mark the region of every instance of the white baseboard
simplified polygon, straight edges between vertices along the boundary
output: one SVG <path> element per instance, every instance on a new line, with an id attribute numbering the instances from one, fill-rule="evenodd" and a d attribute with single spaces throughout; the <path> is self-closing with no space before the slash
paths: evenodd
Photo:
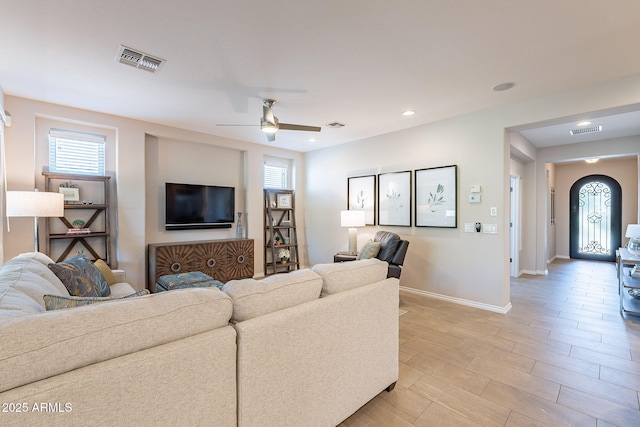
<path id="1" fill-rule="evenodd" d="M 561 259 L 572 259 L 568 256 L 564 255 L 556 255 L 555 259 L 556 258 Z"/>
<path id="2" fill-rule="evenodd" d="M 502 314 L 506 314 L 511 310 L 512 306 L 510 302 L 504 307 L 496 306 L 458 298 L 443 295 L 417 289 L 400 286 L 401 290 L 429 298 L 441 300 L 461 305 L 468 306 Z"/>
<path id="3" fill-rule="evenodd" d="M 546 269 L 544 270 L 523 270 L 522 269 L 521 274 L 536 275 L 546 275 L 548 274 L 548 270 Z"/>

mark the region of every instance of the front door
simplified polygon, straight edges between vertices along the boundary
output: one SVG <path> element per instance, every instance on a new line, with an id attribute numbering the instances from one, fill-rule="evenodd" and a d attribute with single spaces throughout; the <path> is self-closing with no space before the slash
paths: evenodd
<path id="1" fill-rule="evenodd" d="M 580 179 L 573 184 L 570 191 L 570 258 L 615 261 L 615 252 L 621 243 L 621 188 L 618 182 L 612 178 L 604 175 L 590 175 Z"/>

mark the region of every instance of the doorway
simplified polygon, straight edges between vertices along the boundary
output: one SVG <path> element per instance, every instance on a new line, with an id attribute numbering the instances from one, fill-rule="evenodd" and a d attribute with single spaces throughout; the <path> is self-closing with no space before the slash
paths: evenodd
<path id="1" fill-rule="evenodd" d="M 590 175 L 577 180 L 570 189 L 570 258 L 596 260 L 614 262 L 615 258 L 615 252 L 621 243 L 621 185 L 614 179 L 605 175 Z"/>
<path id="2" fill-rule="evenodd" d="M 517 175 L 510 175 L 510 277 L 519 277 L 519 262 L 520 240 L 519 235 L 520 225 L 519 221 L 520 213 L 520 185 L 519 187 L 520 179 Z"/>

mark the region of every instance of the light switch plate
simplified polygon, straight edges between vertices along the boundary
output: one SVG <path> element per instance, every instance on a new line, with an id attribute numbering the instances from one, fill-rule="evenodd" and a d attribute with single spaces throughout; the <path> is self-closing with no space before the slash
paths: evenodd
<path id="1" fill-rule="evenodd" d="M 474 223 L 464 223 L 464 231 L 468 233 L 472 233 L 475 232 L 475 227 Z"/>
<path id="2" fill-rule="evenodd" d="M 469 203 L 479 203 L 481 199 L 481 196 L 478 194 L 474 194 L 469 196 Z"/>
<path id="3" fill-rule="evenodd" d="M 470 188 L 470 192 L 475 193 L 480 193 L 481 191 L 481 186 L 479 185 L 472 185 Z"/>
<path id="4" fill-rule="evenodd" d="M 490 216 L 497 216 L 497 207 L 491 207 L 490 210 Z"/>
<path id="5" fill-rule="evenodd" d="M 497 224 L 484 224 L 482 225 L 483 229 L 483 233 L 488 234 L 497 234 Z"/>

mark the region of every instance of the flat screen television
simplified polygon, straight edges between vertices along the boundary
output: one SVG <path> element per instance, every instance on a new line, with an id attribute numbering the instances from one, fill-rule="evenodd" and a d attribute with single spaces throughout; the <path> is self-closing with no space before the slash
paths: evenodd
<path id="1" fill-rule="evenodd" d="M 234 221 L 235 203 L 235 187 L 230 187 L 188 184 L 165 183 L 165 229 L 170 230 L 221 228 L 230 228 Z"/>

